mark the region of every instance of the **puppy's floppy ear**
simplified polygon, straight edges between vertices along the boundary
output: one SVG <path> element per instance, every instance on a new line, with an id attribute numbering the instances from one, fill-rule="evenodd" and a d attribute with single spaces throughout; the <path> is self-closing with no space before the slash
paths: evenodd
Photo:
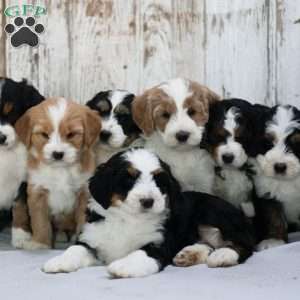
<path id="1" fill-rule="evenodd" d="M 132 103 L 132 111 L 133 119 L 139 128 L 143 131 L 146 136 L 150 136 L 153 132 L 154 130 L 153 109 L 153 105 L 151 100 L 148 96 L 147 92 L 146 91 L 143 95 L 135 97 Z"/>
<path id="2" fill-rule="evenodd" d="M 23 87 L 23 91 L 22 96 L 25 101 L 25 108 L 26 110 L 42 102 L 45 98 L 45 97 L 41 95 L 37 89 L 33 86 L 28 84 L 26 80 L 23 80 L 22 83 Z"/>
<path id="3" fill-rule="evenodd" d="M 113 169 L 108 162 L 104 164 L 101 164 L 97 169 L 93 177 L 90 179 L 89 184 L 89 190 L 93 198 L 105 209 L 106 209 L 110 206 L 111 202 L 112 193 L 113 173 Z"/>
<path id="4" fill-rule="evenodd" d="M 221 100 L 220 96 L 218 95 L 207 87 L 199 84 L 199 83 L 192 81 L 191 83 L 191 87 L 194 92 L 199 100 L 206 103 L 209 106 Z"/>
<path id="5" fill-rule="evenodd" d="M 31 140 L 32 129 L 31 120 L 31 110 L 29 110 L 16 122 L 15 127 L 16 132 L 19 138 L 22 142 L 22 143 L 26 145 L 27 148 L 30 148 Z"/>
<path id="6" fill-rule="evenodd" d="M 98 113 L 87 107 L 84 107 L 85 111 L 84 121 L 85 133 L 84 132 L 85 138 L 85 145 L 89 148 L 95 143 L 98 137 L 101 130 L 101 119 Z"/>

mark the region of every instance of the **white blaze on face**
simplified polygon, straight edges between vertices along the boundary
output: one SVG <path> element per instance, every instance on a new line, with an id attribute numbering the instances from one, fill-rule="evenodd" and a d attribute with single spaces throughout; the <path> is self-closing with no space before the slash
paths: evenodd
<path id="1" fill-rule="evenodd" d="M 63 98 L 59 98 L 56 104 L 49 106 L 48 110 L 48 114 L 52 124 L 53 130 L 46 145 L 44 147 L 43 151 L 45 160 L 50 163 L 54 162 L 53 157 L 53 152 L 63 152 L 64 154 L 63 159 L 58 163 L 72 163 L 76 161 L 78 152 L 76 148 L 70 144 L 63 141 L 60 134 L 59 129 L 60 124 L 64 117 L 67 109 L 67 100 Z"/>
<path id="2" fill-rule="evenodd" d="M 169 81 L 159 86 L 160 89 L 162 90 L 173 99 L 176 106 L 176 111 L 170 118 L 165 128 L 164 132 L 159 132 L 165 144 L 171 147 L 177 146 L 180 144 L 176 138 L 176 134 L 181 131 L 189 132 L 189 137 L 184 145 L 180 146 L 196 146 L 200 144 L 204 130 L 204 126 L 198 126 L 192 118 L 187 113 L 188 109 L 184 107 L 185 100 L 189 97 L 191 97 L 193 93 L 190 89 L 189 82 L 186 80 L 181 78 L 177 78 Z"/>
<path id="3" fill-rule="evenodd" d="M 287 168 L 285 174 L 279 175 L 288 178 L 298 176 L 300 173 L 300 166 L 298 158 L 291 152 L 287 151 L 286 138 L 296 129 L 300 129 L 300 124 L 294 120 L 294 113 L 292 108 L 287 106 L 279 106 L 272 120 L 267 124 L 266 133 L 274 136 L 274 143 L 272 148 L 263 155 L 258 155 L 257 160 L 261 168 L 265 175 L 270 176 L 277 176 L 274 168 L 275 164 L 285 164 Z"/>
<path id="4" fill-rule="evenodd" d="M 136 169 L 141 172 L 138 178 L 133 187 L 129 192 L 124 202 L 126 203 L 137 212 L 141 212 L 141 206 L 140 199 L 152 199 L 154 200 L 152 208 L 147 210 L 147 212 L 159 213 L 163 212 L 166 206 L 166 195 L 163 195 L 159 188 L 154 181 L 152 172 L 157 170 L 161 168 L 160 162 L 156 156 L 152 153 L 146 150 L 142 149 L 126 152 L 125 159 Z"/>
<path id="5" fill-rule="evenodd" d="M 107 131 L 111 133 L 111 136 L 108 141 L 108 146 L 114 148 L 118 148 L 122 147 L 127 137 L 124 133 L 124 132 L 121 126 L 118 122 L 116 117 L 114 113 L 114 109 L 120 104 L 129 93 L 126 91 L 121 90 L 117 90 L 110 93 L 110 99 L 109 99 L 112 105 L 112 110 L 109 115 L 102 118 L 102 131 Z M 103 145 L 104 147 L 107 145 Z"/>
<path id="6" fill-rule="evenodd" d="M 235 132 L 239 125 L 236 121 L 236 119 L 239 115 L 239 110 L 235 107 L 231 107 L 226 113 L 224 123 L 224 129 L 230 134 L 226 139 L 225 143 L 218 147 L 217 158 L 218 163 L 221 167 L 227 165 L 227 166 L 239 168 L 243 166 L 246 162 L 248 157 L 242 145 L 235 140 Z M 234 158 L 231 163 L 227 164 L 224 161 L 223 156 L 227 156 L 230 155 Z"/>

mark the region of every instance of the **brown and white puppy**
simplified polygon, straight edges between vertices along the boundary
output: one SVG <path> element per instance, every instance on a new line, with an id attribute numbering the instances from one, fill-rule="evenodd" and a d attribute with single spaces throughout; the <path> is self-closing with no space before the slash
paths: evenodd
<path id="1" fill-rule="evenodd" d="M 180 183 L 184 191 L 190 190 L 211 193 L 214 179 L 214 164 L 212 158 L 206 150 L 199 148 L 207 121 L 209 116 L 209 106 L 220 99 L 218 95 L 206 87 L 187 79 L 177 78 L 163 83 L 155 87 L 145 91 L 141 96 L 136 97 L 133 103 L 133 117 L 138 126 L 142 129 L 146 139 L 145 148 L 152 150 L 164 161 L 171 167 L 173 174 Z"/>
<path id="2" fill-rule="evenodd" d="M 30 110 L 16 123 L 16 130 L 20 138 L 28 149 L 28 173 L 27 202 L 30 219 L 30 227 L 32 234 L 28 230 L 25 212 L 15 210 L 14 215 L 17 219 L 14 223 L 19 225 L 13 227 L 13 243 L 15 247 L 29 249 L 48 248 L 54 245 L 55 239 L 55 233 L 66 232 L 73 234 L 77 232 L 80 225 L 84 223 L 86 204 L 88 196 L 86 188 L 87 182 L 95 170 L 95 159 L 93 148 L 101 129 L 101 120 L 97 113 L 87 107 L 62 98 L 50 98 Z M 24 224 L 20 220 L 25 219 Z"/>

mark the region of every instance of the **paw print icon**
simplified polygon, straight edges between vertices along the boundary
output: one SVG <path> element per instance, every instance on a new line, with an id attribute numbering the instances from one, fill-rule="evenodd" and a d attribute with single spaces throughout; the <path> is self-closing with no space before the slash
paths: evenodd
<path id="1" fill-rule="evenodd" d="M 10 37 L 11 41 L 11 45 L 14 47 L 18 47 L 24 44 L 24 45 L 28 45 L 32 47 L 37 46 L 39 42 L 39 34 L 43 33 L 44 31 L 44 27 L 41 23 L 36 24 L 36 20 L 32 17 L 27 17 L 25 20 L 21 17 L 16 17 L 13 22 L 13 24 L 10 23 L 6 25 L 4 29 L 7 34 L 11 35 Z"/>

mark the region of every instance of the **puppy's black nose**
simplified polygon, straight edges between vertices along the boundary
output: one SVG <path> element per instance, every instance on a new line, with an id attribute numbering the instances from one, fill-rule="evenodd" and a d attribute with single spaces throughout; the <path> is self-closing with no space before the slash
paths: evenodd
<path id="1" fill-rule="evenodd" d="M 283 174 L 285 173 L 287 169 L 287 165 L 284 163 L 275 163 L 274 165 L 274 169 L 277 174 Z"/>
<path id="2" fill-rule="evenodd" d="M 0 134 L 0 143 L 1 145 L 4 144 L 7 138 L 7 136 L 1 133 Z"/>
<path id="3" fill-rule="evenodd" d="M 141 206 L 146 209 L 150 209 L 153 205 L 154 204 L 154 200 L 151 198 L 142 198 L 144 199 L 140 199 Z"/>
<path id="4" fill-rule="evenodd" d="M 229 164 L 233 162 L 234 158 L 234 155 L 229 153 L 224 154 L 222 155 L 222 159 L 225 164 Z"/>
<path id="5" fill-rule="evenodd" d="M 104 130 L 102 130 L 100 134 L 100 140 L 103 142 L 107 142 L 108 140 L 111 136 L 112 135 L 110 131 Z"/>
<path id="6" fill-rule="evenodd" d="M 54 151 L 52 154 L 53 158 L 56 160 L 62 160 L 64 156 L 64 152 L 60 152 Z"/>
<path id="7" fill-rule="evenodd" d="M 181 143 L 186 142 L 190 135 L 190 133 L 185 131 L 180 131 L 176 133 L 176 139 Z"/>

